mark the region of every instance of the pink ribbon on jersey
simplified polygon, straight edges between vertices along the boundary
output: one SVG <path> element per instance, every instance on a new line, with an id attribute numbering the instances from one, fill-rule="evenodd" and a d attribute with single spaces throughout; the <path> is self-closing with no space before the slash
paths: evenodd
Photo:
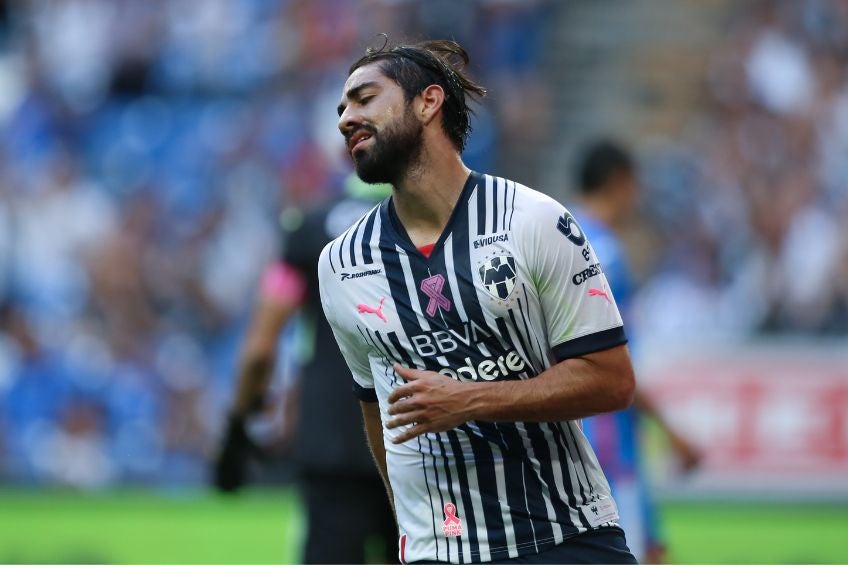
<path id="1" fill-rule="evenodd" d="M 455 524 L 459 524 L 461 521 L 456 515 L 457 510 L 454 504 L 450 503 L 446 503 L 444 507 L 444 512 L 446 516 L 445 525 L 447 525 L 451 523 Z"/>
<path id="2" fill-rule="evenodd" d="M 434 317 L 439 307 L 446 311 L 450 311 L 451 302 L 441 293 L 445 283 L 445 279 L 443 275 L 437 274 L 421 281 L 420 289 L 430 298 L 426 311 L 429 317 Z"/>

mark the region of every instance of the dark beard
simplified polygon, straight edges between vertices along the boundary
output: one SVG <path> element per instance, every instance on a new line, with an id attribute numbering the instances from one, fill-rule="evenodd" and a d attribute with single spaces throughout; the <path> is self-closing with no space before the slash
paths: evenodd
<path id="1" fill-rule="evenodd" d="M 421 151 L 423 126 L 412 113 L 408 107 L 403 117 L 394 124 L 387 126 L 381 134 L 370 128 L 374 142 L 372 148 L 354 159 L 357 174 L 361 180 L 369 184 L 386 183 L 394 185 L 406 174 L 410 167 L 417 159 Z"/>

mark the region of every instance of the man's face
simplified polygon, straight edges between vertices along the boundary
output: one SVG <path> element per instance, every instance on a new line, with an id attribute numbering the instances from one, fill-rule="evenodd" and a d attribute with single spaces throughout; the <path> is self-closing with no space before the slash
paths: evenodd
<path id="1" fill-rule="evenodd" d="M 371 64 L 359 68 L 352 73 L 345 83 L 339 108 L 339 128 L 346 140 L 347 148 L 354 162 L 358 176 L 364 181 L 370 183 L 395 183 L 404 175 L 421 152 L 423 125 L 414 115 L 411 103 L 407 105 L 401 87 L 381 73 L 378 64 Z"/>

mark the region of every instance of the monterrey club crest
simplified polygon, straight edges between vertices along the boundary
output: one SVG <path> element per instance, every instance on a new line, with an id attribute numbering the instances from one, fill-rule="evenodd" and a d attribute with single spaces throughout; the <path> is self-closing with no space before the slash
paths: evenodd
<path id="1" fill-rule="evenodd" d="M 479 272 L 480 278 L 487 292 L 494 297 L 503 300 L 509 297 L 515 285 L 516 274 L 514 257 L 508 255 L 499 255 L 487 259 L 479 268 Z"/>

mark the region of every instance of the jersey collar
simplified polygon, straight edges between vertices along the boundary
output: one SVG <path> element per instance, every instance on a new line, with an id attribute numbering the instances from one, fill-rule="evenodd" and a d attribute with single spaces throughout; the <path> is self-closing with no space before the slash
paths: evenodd
<path id="1" fill-rule="evenodd" d="M 429 257 L 431 259 L 441 252 L 444 242 L 464 216 L 468 215 L 468 200 L 475 189 L 483 183 L 482 175 L 472 170 L 465 183 L 459 198 L 444 229 L 435 244 Z M 383 224 L 393 234 L 395 242 L 410 255 L 416 255 L 427 261 L 428 257 L 421 253 L 412 242 L 405 228 L 397 215 L 393 201 L 393 197 L 389 197 L 381 203 L 381 219 Z"/>

